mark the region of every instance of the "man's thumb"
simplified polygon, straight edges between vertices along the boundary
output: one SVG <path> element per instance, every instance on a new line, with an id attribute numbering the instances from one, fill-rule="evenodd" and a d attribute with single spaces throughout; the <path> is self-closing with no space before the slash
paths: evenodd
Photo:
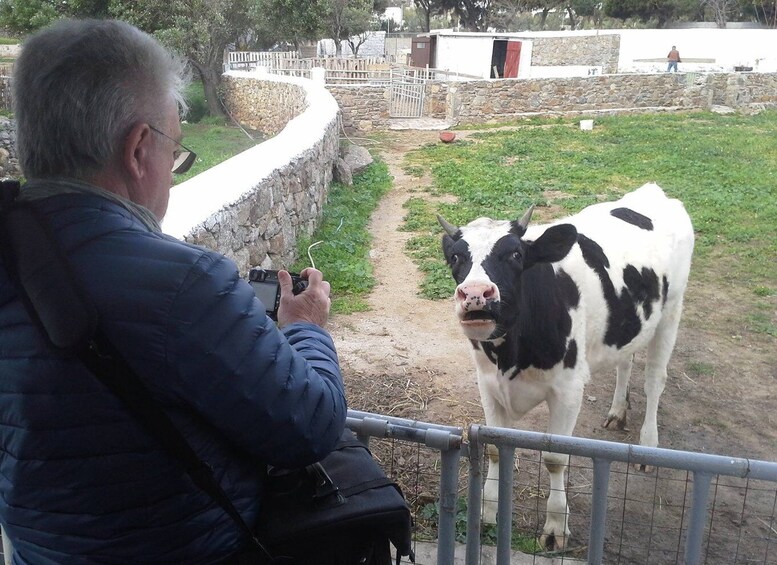
<path id="1" fill-rule="evenodd" d="M 288 272 L 284 270 L 280 270 L 278 273 L 278 279 L 281 290 L 282 295 L 291 294 L 292 292 L 292 280 L 291 276 Z"/>

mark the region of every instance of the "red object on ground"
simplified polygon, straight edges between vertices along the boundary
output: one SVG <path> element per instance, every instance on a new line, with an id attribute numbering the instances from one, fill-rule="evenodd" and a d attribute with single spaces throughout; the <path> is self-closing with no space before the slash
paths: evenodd
<path id="1" fill-rule="evenodd" d="M 456 135 L 454 132 L 450 131 L 441 131 L 439 135 L 440 140 L 445 143 L 449 143 L 455 140 Z"/>

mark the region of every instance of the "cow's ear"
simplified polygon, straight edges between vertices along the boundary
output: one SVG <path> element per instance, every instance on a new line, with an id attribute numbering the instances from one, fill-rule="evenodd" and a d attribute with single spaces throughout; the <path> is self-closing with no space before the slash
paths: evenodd
<path id="1" fill-rule="evenodd" d="M 537 263 L 546 263 L 559 261 L 565 257 L 577 240 L 577 230 L 572 224 L 560 224 L 549 228 L 534 242 L 529 243 L 523 266 L 525 270 Z"/>

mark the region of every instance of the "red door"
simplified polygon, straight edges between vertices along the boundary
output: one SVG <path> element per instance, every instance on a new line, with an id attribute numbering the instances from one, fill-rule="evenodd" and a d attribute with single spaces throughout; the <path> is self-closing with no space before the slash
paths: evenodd
<path id="1" fill-rule="evenodd" d="M 503 78 L 517 78 L 520 58 L 521 46 L 521 41 L 508 41 Z"/>

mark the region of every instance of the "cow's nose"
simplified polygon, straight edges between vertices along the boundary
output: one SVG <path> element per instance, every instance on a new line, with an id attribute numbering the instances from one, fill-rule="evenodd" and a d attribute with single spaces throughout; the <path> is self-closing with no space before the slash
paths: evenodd
<path id="1" fill-rule="evenodd" d="M 486 304 L 498 298 L 498 291 L 496 285 L 492 283 L 472 283 L 460 285 L 457 289 L 456 299 L 466 303 L 470 306 L 476 306 L 485 307 Z"/>

